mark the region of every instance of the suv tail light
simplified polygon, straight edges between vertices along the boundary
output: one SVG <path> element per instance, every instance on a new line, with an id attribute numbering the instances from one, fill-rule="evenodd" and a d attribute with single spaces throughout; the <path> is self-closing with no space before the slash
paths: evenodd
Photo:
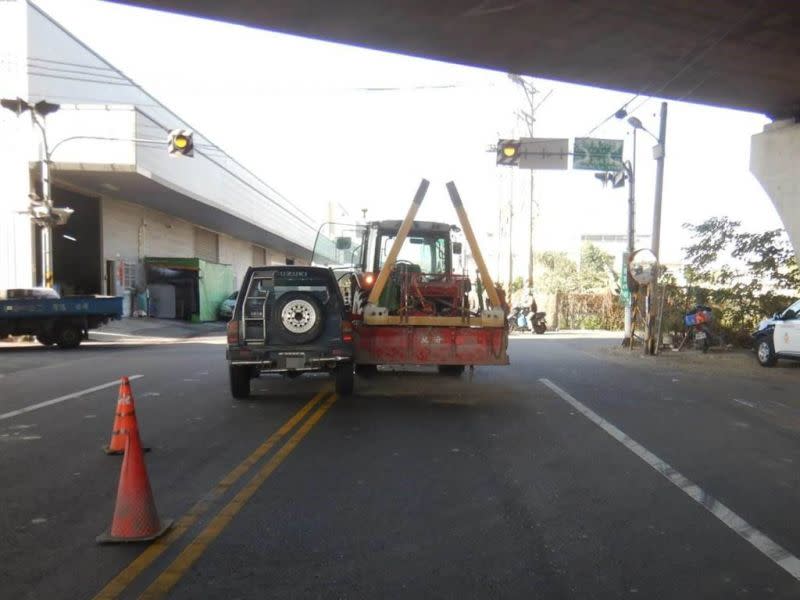
<path id="1" fill-rule="evenodd" d="M 352 343 L 353 339 L 353 330 L 352 323 L 348 320 L 343 319 L 341 323 L 341 330 L 342 340 L 346 343 Z"/>
<path id="2" fill-rule="evenodd" d="M 377 273 L 366 272 L 368 273 L 362 273 L 360 277 L 360 284 L 362 288 L 367 289 L 371 289 L 373 285 L 377 278 Z"/>
<path id="3" fill-rule="evenodd" d="M 228 322 L 227 327 L 227 344 L 238 344 L 239 340 L 239 320 L 233 320 Z"/>

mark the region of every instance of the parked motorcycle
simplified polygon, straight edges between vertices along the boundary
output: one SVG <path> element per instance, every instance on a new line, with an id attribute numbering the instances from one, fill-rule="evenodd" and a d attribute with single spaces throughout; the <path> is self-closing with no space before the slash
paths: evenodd
<path id="1" fill-rule="evenodd" d="M 711 307 L 702 305 L 698 305 L 693 309 L 685 314 L 684 321 L 688 331 L 687 334 L 693 338 L 695 349 L 707 352 L 711 344 L 713 332 L 712 334 L 711 324 L 713 320 L 713 315 Z"/>
<path id="2" fill-rule="evenodd" d="M 532 323 L 532 327 L 534 332 L 539 335 L 543 334 L 547 331 L 546 312 L 536 312 L 531 319 Z"/>

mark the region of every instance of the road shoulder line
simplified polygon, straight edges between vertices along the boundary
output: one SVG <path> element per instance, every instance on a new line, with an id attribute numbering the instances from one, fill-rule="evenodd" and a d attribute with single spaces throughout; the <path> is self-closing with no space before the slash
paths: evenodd
<path id="1" fill-rule="evenodd" d="M 113 381 L 59 397 L 15 410 L 6 413 L 0 414 L 0 420 L 4 420 L 43 408 L 49 406 L 57 404 L 68 400 L 80 397 L 105 389 L 120 385 L 120 380 L 118 379 Z M 128 376 L 128 379 L 132 381 L 144 377 L 140 374 Z"/>
<path id="2" fill-rule="evenodd" d="M 797 580 L 800 580 L 800 560 L 765 534 L 753 526 L 717 499 L 684 476 L 664 461 L 558 386 L 545 377 L 538 380 L 562 399 L 649 465 L 693 500 L 704 507 L 719 520 Z"/>

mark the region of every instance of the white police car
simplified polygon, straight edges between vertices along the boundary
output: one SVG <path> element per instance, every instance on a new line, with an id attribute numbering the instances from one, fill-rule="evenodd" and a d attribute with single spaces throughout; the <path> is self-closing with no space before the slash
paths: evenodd
<path id="1" fill-rule="evenodd" d="M 754 347 L 758 361 L 762 366 L 769 367 L 774 366 L 778 359 L 800 360 L 800 299 L 781 313 L 777 313 L 770 318 L 762 320 L 754 334 Z"/>

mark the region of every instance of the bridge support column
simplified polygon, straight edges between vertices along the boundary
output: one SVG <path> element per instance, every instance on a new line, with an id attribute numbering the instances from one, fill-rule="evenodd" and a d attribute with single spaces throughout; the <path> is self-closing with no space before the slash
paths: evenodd
<path id="1" fill-rule="evenodd" d="M 751 148 L 750 170 L 770 197 L 782 221 L 799 260 L 800 260 L 800 124 L 793 119 L 772 122 L 764 127 L 764 131 L 752 137 Z"/>
<path id="2" fill-rule="evenodd" d="M 30 185 L 29 162 L 32 145 L 32 127 L 29 112 L 19 116 L 4 108 L 0 108 L 0 288 L 29 287 L 34 284 L 34 231 L 28 214 Z M 28 100 L 28 49 L 27 2 L 20 1 L 0 2 L 0 98 L 14 99 L 18 97 Z"/>

